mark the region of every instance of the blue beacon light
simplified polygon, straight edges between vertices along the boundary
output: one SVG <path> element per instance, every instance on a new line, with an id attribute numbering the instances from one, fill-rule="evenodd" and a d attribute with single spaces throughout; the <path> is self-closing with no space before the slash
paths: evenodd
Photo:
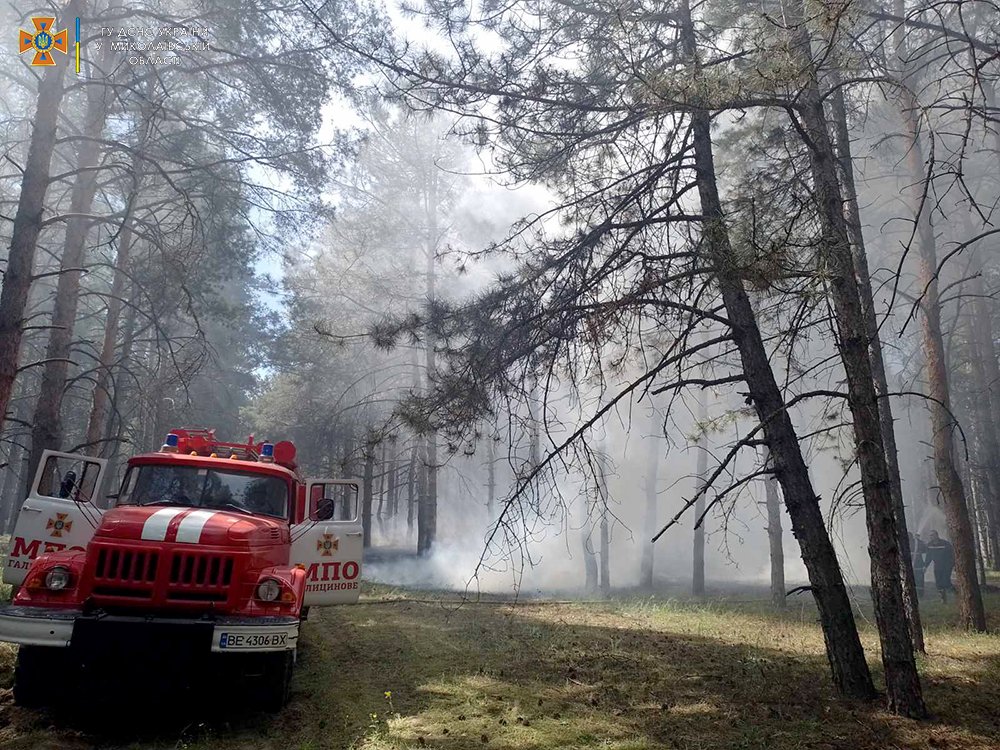
<path id="1" fill-rule="evenodd" d="M 262 443 L 260 446 L 260 462 L 274 462 L 274 445 L 270 443 Z"/>
<path id="2" fill-rule="evenodd" d="M 178 452 L 179 436 L 174 433 L 168 433 L 164 443 L 161 448 L 161 452 L 171 452 L 175 453 Z"/>

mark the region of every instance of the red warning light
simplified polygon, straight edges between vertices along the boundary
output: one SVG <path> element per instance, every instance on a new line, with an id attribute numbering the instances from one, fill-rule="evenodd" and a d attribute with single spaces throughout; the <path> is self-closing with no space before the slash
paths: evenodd
<path id="1" fill-rule="evenodd" d="M 274 459 L 276 463 L 292 468 L 295 467 L 296 448 L 292 442 L 284 440 L 274 444 Z"/>

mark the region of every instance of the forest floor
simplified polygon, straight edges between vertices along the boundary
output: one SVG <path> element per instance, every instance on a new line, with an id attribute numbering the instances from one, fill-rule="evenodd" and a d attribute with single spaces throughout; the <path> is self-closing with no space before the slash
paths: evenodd
<path id="1" fill-rule="evenodd" d="M 86 711 L 35 712 L 14 707 L 9 691 L 14 648 L 0 650 L 0 714 L 0 748 L 148 748 L 316 750 L 321 749 L 400 750 L 404 748 L 538 750 L 551 748 L 708 749 L 742 748 L 850 750 L 1000 748 L 1000 593 L 989 593 L 992 635 L 968 635 L 953 628 L 954 608 L 926 599 L 927 655 L 919 660 L 932 720 L 921 723 L 892 716 L 877 706 L 855 704 L 834 698 L 814 612 L 805 595 L 780 615 L 761 602 L 731 601 L 694 602 L 629 596 L 598 603 L 480 601 L 459 606 L 452 595 L 395 590 L 383 586 L 367 588 L 360 605 L 316 611 L 304 628 L 291 704 L 277 716 L 247 715 L 212 700 L 193 706 L 144 705 L 141 698 L 124 709 L 114 696 L 81 695 Z M 866 621 L 862 637 L 877 679 L 881 679 L 875 633 Z"/>

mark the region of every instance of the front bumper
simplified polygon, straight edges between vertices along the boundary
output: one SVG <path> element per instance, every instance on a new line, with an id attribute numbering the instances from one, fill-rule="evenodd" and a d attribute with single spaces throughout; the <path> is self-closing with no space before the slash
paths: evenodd
<path id="1" fill-rule="evenodd" d="M 67 648 L 74 645 L 74 631 L 77 635 L 78 646 L 83 632 L 90 642 L 104 630 L 111 639 L 123 633 L 152 633 L 154 640 L 162 635 L 174 636 L 184 639 L 195 633 L 206 636 L 211 629 L 210 651 L 217 653 L 256 653 L 296 650 L 299 631 L 299 619 L 291 617 L 259 617 L 255 618 L 227 616 L 195 619 L 94 614 L 85 614 L 79 610 L 63 610 L 11 605 L 0 607 L 0 640 L 25 645 Z"/>

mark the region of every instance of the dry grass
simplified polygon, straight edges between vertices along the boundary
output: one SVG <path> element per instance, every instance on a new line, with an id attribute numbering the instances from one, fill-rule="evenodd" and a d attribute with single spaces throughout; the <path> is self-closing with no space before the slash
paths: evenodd
<path id="1" fill-rule="evenodd" d="M 120 726 L 120 712 L 107 707 L 90 721 L 17 710 L 6 695 L 0 708 L 0 747 L 148 747 L 400 750 L 404 748 L 538 750 L 545 748 L 765 748 L 784 749 L 1000 748 L 1000 637 L 967 635 L 951 628 L 952 608 L 928 603 L 928 654 L 921 665 L 933 721 L 915 722 L 891 716 L 877 707 L 837 701 L 830 690 L 821 637 L 810 606 L 799 606 L 780 616 L 760 604 L 717 603 L 707 604 L 634 598 L 599 604 L 483 603 L 460 606 L 382 589 L 366 594 L 366 604 L 324 611 L 306 625 L 292 704 L 277 717 L 231 715 L 222 720 L 209 709 L 206 722 L 187 722 L 164 710 Z M 864 641 L 877 670 L 874 634 L 866 627 Z M 1000 613 L 1000 596 L 991 594 L 988 608 Z M 1 666 L 9 675 L 10 653 L 3 651 Z"/>

